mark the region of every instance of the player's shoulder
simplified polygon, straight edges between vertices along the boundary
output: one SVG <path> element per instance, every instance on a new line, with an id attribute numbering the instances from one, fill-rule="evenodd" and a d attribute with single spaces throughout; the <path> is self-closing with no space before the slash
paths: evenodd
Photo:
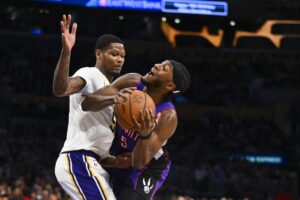
<path id="1" fill-rule="evenodd" d="M 156 104 L 156 109 L 157 113 L 165 111 L 172 111 L 176 113 L 176 109 L 172 101 L 171 100 L 168 100 L 164 101 L 160 103 Z"/>
<path id="2" fill-rule="evenodd" d="M 85 73 L 83 74 L 87 73 L 91 73 L 92 74 L 98 71 L 100 71 L 95 67 L 91 67 L 85 66 L 87 67 L 82 67 L 77 70 L 74 75 L 80 74 Z"/>
<path id="3" fill-rule="evenodd" d="M 162 115 L 168 116 L 171 117 L 177 118 L 177 113 L 175 109 L 165 109 L 161 111 Z"/>

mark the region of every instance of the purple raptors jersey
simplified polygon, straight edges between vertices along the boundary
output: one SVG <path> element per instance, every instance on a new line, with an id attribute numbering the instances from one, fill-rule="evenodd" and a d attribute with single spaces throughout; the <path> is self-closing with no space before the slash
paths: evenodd
<path id="1" fill-rule="evenodd" d="M 127 152 L 132 152 L 133 149 L 136 144 L 139 137 L 139 135 L 137 132 L 129 130 L 120 126 L 117 123 L 116 130 L 116 137 L 112 148 L 112 152 L 116 155 Z M 156 105 L 156 115 L 161 112 L 165 110 L 175 110 L 175 108 L 172 102 L 168 100 L 160 103 Z M 143 90 L 144 86 L 141 82 L 137 84 L 137 89 L 139 90 Z"/>
<path id="2" fill-rule="evenodd" d="M 148 175 L 148 177 L 156 177 L 157 181 L 155 191 L 159 188 L 165 179 L 168 173 L 170 167 L 170 163 L 169 156 L 165 148 L 162 148 L 164 153 L 158 159 L 152 158 L 149 164 L 144 167 L 144 168 L 139 170 L 131 168 L 125 169 L 117 169 L 115 168 L 111 170 L 111 181 L 112 187 L 117 198 L 120 193 L 123 187 L 126 183 L 131 182 L 134 190 L 138 177 L 143 173 Z M 137 132 L 133 131 L 123 128 L 117 124 L 115 138 L 111 150 L 112 155 L 116 155 L 121 154 L 127 152 L 131 152 L 135 146 L 139 138 L 139 134 Z M 156 105 L 156 115 L 161 112 L 165 110 L 176 110 L 173 104 L 170 100 L 166 100 Z M 138 90 L 143 90 L 144 86 L 141 82 L 137 86 Z"/>

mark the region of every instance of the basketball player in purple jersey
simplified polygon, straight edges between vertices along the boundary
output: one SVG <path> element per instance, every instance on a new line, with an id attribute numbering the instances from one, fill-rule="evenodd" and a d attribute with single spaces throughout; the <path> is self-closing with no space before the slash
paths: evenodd
<path id="1" fill-rule="evenodd" d="M 149 73 L 143 76 L 136 74 L 126 74 L 120 77 L 110 85 L 97 91 L 92 95 L 87 96 L 82 105 L 82 109 L 92 111 L 100 110 L 105 107 L 121 101 L 125 98 L 123 92 L 130 92 L 130 90 L 124 88 L 136 86 L 140 90 L 147 92 L 152 98 L 156 105 L 156 113 L 146 109 L 145 113 L 141 112 L 141 124 L 135 119 L 135 124 L 138 131 L 136 132 L 125 129 L 117 125 L 116 130 L 116 136 L 111 149 L 114 155 L 118 155 L 127 152 L 132 152 L 131 162 L 129 167 L 124 169 L 113 168 L 111 174 L 111 181 L 114 193 L 119 200 L 128 199 L 134 200 L 141 199 L 152 199 L 165 180 L 170 169 L 171 162 L 165 146 L 168 140 L 174 133 L 176 129 L 178 121 L 176 111 L 169 97 L 174 93 L 184 92 L 189 87 L 190 81 L 190 75 L 184 65 L 178 62 L 172 60 L 168 60 L 154 65 Z M 114 166 L 115 164 L 113 157 L 106 160 L 106 165 Z M 158 114 L 160 119 L 155 127 L 155 120 Z"/>

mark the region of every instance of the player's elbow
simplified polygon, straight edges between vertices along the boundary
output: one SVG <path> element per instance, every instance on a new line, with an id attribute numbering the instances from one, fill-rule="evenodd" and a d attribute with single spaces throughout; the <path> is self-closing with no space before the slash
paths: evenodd
<path id="1" fill-rule="evenodd" d="M 84 100 L 81 104 L 82 111 L 90 111 L 90 108 L 88 103 L 87 100 Z"/>
<path id="2" fill-rule="evenodd" d="M 63 88 L 58 86 L 59 85 L 54 83 L 52 88 L 53 94 L 57 97 L 62 97 L 66 96 L 66 89 Z"/>
<path id="3" fill-rule="evenodd" d="M 95 105 L 93 105 L 91 101 L 87 95 L 81 104 L 81 107 L 82 111 L 86 111 L 84 112 L 90 111 L 94 111 L 92 112 L 96 111 L 98 111 L 101 109 L 97 109 L 96 110 Z"/>
<path id="4" fill-rule="evenodd" d="M 65 95 L 66 94 L 62 91 L 58 90 L 54 88 L 53 89 L 53 94 L 57 97 L 64 97 Z"/>

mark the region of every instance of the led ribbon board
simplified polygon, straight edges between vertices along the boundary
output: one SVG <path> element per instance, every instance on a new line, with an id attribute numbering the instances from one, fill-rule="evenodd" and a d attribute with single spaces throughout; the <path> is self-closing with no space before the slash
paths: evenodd
<path id="1" fill-rule="evenodd" d="M 215 1 L 205 0 L 31 0 L 34 1 L 52 3 L 65 4 L 74 5 L 78 5 L 86 7 L 95 7 L 111 9 L 139 10 L 151 11 L 167 13 L 194 14 L 199 15 L 205 15 L 228 16 L 228 0 L 224 0 L 220 1 L 216 0 Z"/>

